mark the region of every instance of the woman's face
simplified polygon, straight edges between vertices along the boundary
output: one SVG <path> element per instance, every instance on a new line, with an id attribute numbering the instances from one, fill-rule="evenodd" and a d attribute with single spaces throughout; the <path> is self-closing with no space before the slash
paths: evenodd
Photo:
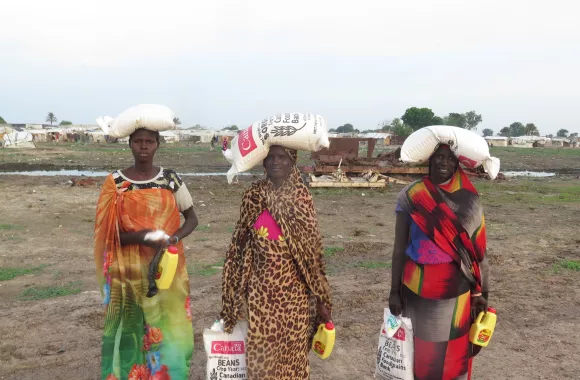
<path id="1" fill-rule="evenodd" d="M 281 146 L 271 146 L 268 154 L 263 163 L 268 178 L 272 180 L 285 180 L 289 175 L 291 171 L 292 167 L 294 163 L 292 159 Z"/>
<path id="2" fill-rule="evenodd" d="M 435 152 L 432 156 L 430 160 L 430 169 L 431 179 L 438 183 L 442 183 L 450 179 L 454 174 L 458 164 L 458 160 L 447 145 L 441 145 Z"/>
<path id="3" fill-rule="evenodd" d="M 134 157 L 136 162 L 141 162 L 143 163 L 152 162 L 155 154 L 159 146 L 157 139 L 157 133 L 143 129 L 134 132 L 131 136 L 130 141 L 130 146 Z"/>

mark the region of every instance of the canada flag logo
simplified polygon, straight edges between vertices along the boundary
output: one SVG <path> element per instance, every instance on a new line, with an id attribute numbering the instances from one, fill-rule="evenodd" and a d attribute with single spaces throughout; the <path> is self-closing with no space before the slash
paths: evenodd
<path id="1" fill-rule="evenodd" d="M 395 334 L 394 334 L 393 338 L 394 338 L 401 341 L 405 341 L 405 330 L 403 328 L 399 328 Z"/>
<path id="2" fill-rule="evenodd" d="M 258 148 L 253 137 L 253 130 L 252 126 L 251 126 L 241 132 L 238 136 L 238 147 L 242 157 L 244 157 L 255 149 Z"/>
<path id="3" fill-rule="evenodd" d="M 244 341 L 213 341 L 211 348 L 211 354 L 226 354 L 230 355 L 245 354 L 245 348 Z"/>

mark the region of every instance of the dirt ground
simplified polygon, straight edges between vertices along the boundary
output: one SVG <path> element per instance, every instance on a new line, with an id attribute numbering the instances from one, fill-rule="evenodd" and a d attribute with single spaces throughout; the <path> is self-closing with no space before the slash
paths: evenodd
<path id="1" fill-rule="evenodd" d="M 70 186 L 71 177 L 33 177 L 12 175 L 0 177 L 0 270 L 7 271 L 25 269 L 29 272 L 0 283 L 0 379 L 99 379 L 100 340 L 103 321 L 101 301 L 96 282 L 92 248 L 92 235 L 96 202 L 102 178 L 86 187 Z M 566 263 L 577 263 L 580 258 L 580 239 L 576 233 L 580 208 L 580 182 L 575 175 L 563 175 L 550 179 L 515 179 L 507 181 L 476 181 L 482 193 L 488 227 L 488 242 L 492 273 L 490 304 L 498 309 L 498 325 L 491 343 L 475 360 L 474 379 L 579 379 L 580 363 L 578 316 L 580 312 L 580 272 L 564 268 Z M 337 330 L 336 349 L 329 359 L 322 361 L 312 356 L 312 379 L 373 379 L 379 330 L 390 284 L 389 262 L 393 243 L 395 197 L 400 187 L 378 190 L 317 189 L 313 192 L 323 234 L 329 276 L 335 307 L 333 316 Z M 238 185 L 227 185 L 225 177 L 185 177 L 196 206 L 200 226 L 185 242 L 191 285 L 191 303 L 195 332 L 195 348 L 190 379 L 204 379 L 205 354 L 202 344 L 202 329 L 210 326 L 219 310 L 221 278 L 220 266 L 237 217 L 242 192 L 259 173 L 254 176 L 242 177 Z M 130 152 L 120 147 L 83 147 L 47 145 L 35 150 L 0 150 L 0 170 L 75 168 L 110 170 L 132 164 Z M 184 172 L 223 171 L 227 166 L 218 152 L 209 152 L 205 146 L 177 146 L 163 149 L 158 156 L 158 164 Z M 528 153 L 524 159 L 505 149 L 504 167 L 508 169 L 577 169 L 578 156 L 569 153 L 552 155 Z M 29 295 L 53 286 L 46 299 L 26 300 Z M 57 297 L 58 289 L 64 289 L 66 295 Z"/>

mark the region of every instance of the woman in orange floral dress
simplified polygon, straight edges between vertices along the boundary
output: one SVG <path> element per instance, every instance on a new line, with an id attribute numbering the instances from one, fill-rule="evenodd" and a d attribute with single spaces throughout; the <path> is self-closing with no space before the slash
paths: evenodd
<path id="1" fill-rule="evenodd" d="M 191 197 L 184 183 L 174 171 L 153 166 L 153 157 L 159 146 L 159 133 L 141 129 L 131 134 L 129 142 L 136 163 L 129 168 L 115 171 L 105 179 L 99 199 L 95 223 L 94 251 L 97 274 L 104 299 L 106 311 L 102 348 L 101 378 L 108 380 L 179 380 L 188 378 L 193 347 L 193 336 L 189 292 L 189 283 L 181 240 L 190 234 L 198 224 Z M 169 289 L 160 291 L 151 298 L 146 296 L 149 289 L 148 272 L 150 263 L 157 250 L 168 244 L 175 245 L 178 249 L 179 259 L 177 271 Z M 148 241 L 144 236 L 154 230 L 162 230 L 172 237 L 168 241 Z M 185 223 L 180 227 L 180 213 L 185 217 Z"/>

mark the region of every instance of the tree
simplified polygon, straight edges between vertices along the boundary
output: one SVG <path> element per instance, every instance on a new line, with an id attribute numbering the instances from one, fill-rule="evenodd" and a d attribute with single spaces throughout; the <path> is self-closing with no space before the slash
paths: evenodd
<path id="1" fill-rule="evenodd" d="M 571 137 L 578 137 L 578 133 L 572 133 L 568 136 Z"/>
<path id="2" fill-rule="evenodd" d="M 358 132 L 358 130 L 355 130 L 353 126 L 351 124 L 347 123 L 342 126 L 338 127 L 336 130 L 337 133 L 347 133 Z"/>
<path id="3" fill-rule="evenodd" d="M 58 124 L 61 126 L 65 126 L 74 124 L 70 121 L 63 120 Z"/>
<path id="4" fill-rule="evenodd" d="M 174 116 L 173 121 L 176 126 L 181 125 L 181 122 L 179 118 L 175 117 Z"/>
<path id="5" fill-rule="evenodd" d="M 239 130 L 237 126 L 235 125 L 232 125 L 228 126 L 222 129 L 223 130 L 235 131 Z"/>
<path id="6" fill-rule="evenodd" d="M 510 137 L 511 136 L 511 132 L 510 127 L 505 127 L 503 128 L 502 128 L 498 134 L 498 135 L 506 137 Z"/>
<path id="7" fill-rule="evenodd" d="M 402 137 L 408 137 L 412 132 L 413 134 L 413 129 L 404 124 L 401 124 L 393 129 L 393 133 L 397 136 Z"/>
<path id="8" fill-rule="evenodd" d="M 413 129 L 414 131 L 419 129 L 433 124 L 433 119 L 435 115 L 431 109 L 427 108 L 421 108 L 413 107 L 406 110 L 404 115 L 401 118 L 405 125 L 406 125 Z"/>
<path id="9" fill-rule="evenodd" d="M 335 128 L 331 128 L 328 132 L 332 133 L 336 133 L 336 129 Z"/>
<path id="10" fill-rule="evenodd" d="M 391 132 L 395 135 L 401 137 L 406 137 L 410 135 L 413 131 L 414 130 L 410 127 L 404 124 L 399 118 L 395 118 L 391 123 Z"/>
<path id="11" fill-rule="evenodd" d="M 483 129 L 482 133 L 484 137 L 491 136 L 493 136 L 494 131 L 492 129 L 486 128 L 487 129 Z"/>
<path id="12" fill-rule="evenodd" d="M 7 124 L 5 120 L 0 116 L 0 124 Z"/>
<path id="13" fill-rule="evenodd" d="M 510 132 L 509 136 L 514 137 L 522 136 L 525 135 L 525 127 L 522 123 L 518 122 L 515 122 L 509 125 Z"/>
<path id="14" fill-rule="evenodd" d="M 431 126 L 432 125 L 444 125 L 444 119 L 438 116 L 434 116 L 432 120 Z"/>
<path id="15" fill-rule="evenodd" d="M 478 114 L 474 111 L 470 111 L 464 114 L 465 124 L 465 128 L 469 130 L 475 130 L 477 129 L 477 125 L 482 122 L 482 115 Z"/>
<path id="16" fill-rule="evenodd" d="M 55 123 L 58 122 L 58 121 L 54 113 L 53 112 L 49 112 L 46 118 L 46 120 L 48 123 L 49 121 L 52 126 L 54 122 Z"/>
<path id="17" fill-rule="evenodd" d="M 555 136 L 553 134 L 549 134 L 547 135 L 546 136 L 546 137 L 551 139 L 552 138 Z"/>
<path id="18" fill-rule="evenodd" d="M 464 114 L 454 113 L 449 113 L 449 114 L 444 120 L 444 124 L 446 125 L 455 126 L 461 128 L 466 128 L 467 124 L 467 122 L 466 118 Z"/>
<path id="19" fill-rule="evenodd" d="M 568 137 L 568 135 L 569 131 L 565 129 L 560 129 L 557 133 L 557 137 L 559 137 L 563 138 Z"/>
<path id="20" fill-rule="evenodd" d="M 524 134 L 527 136 L 539 136 L 540 134 L 538 129 L 535 125 L 534 123 L 527 123 L 524 128 Z"/>

